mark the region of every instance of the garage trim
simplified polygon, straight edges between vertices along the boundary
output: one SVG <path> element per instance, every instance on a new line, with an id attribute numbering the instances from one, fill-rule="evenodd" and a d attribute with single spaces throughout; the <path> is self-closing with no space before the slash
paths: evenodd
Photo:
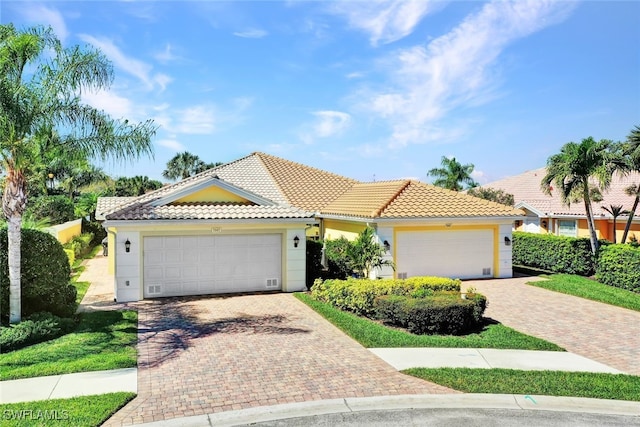
<path id="1" fill-rule="evenodd" d="M 398 232 L 404 232 L 421 231 L 425 232 L 434 231 L 450 231 L 454 230 L 458 231 L 471 230 L 491 230 L 493 233 L 493 277 L 495 278 L 500 277 L 499 266 L 500 266 L 499 257 L 499 225 L 474 224 L 460 225 L 452 223 L 451 224 L 428 226 L 413 226 L 393 227 L 393 245 L 392 249 L 394 262 L 397 258 L 397 236 Z M 397 278 L 397 272 L 394 270 L 394 278 Z"/>

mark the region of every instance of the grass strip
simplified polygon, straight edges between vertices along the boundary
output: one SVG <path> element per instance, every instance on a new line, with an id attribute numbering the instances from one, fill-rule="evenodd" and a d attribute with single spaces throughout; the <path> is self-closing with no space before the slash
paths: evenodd
<path id="1" fill-rule="evenodd" d="M 80 372 L 136 367 L 137 361 L 137 354 L 135 346 L 137 342 L 137 311 L 98 311 L 79 314 L 81 319 L 75 331 L 56 339 L 31 346 L 2 355 L 0 359 L 0 378 L 6 380 Z"/>
<path id="2" fill-rule="evenodd" d="M 55 399 L 43 401 L 25 402 L 0 405 L 0 426 L 23 427 L 57 426 L 64 427 L 75 427 L 79 426 L 92 427 L 100 425 L 136 396 L 134 393 L 120 392 L 100 395 L 86 396 L 64 399 Z"/>
<path id="3" fill-rule="evenodd" d="M 561 347 L 547 341 L 523 334 L 500 324 L 488 324 L 479 332 L 460 336 L 444 335 L 415 335 L 400 329 L 391 328 L 374 321 L 337 309 L 329 304 L 316 301 L 307 294 L 303 293 L 294 293 L 295 297 L 302 301 L 348 335 L 366 347 L 370 348 L 401 347 L 474 348 L 520 349 L 529 350 L 564 351 Z"/>
<path id="4" fill-rule="evenodd" d="M 411 368 L 401 372 L 457 390 L 470 393 L 511 394 L 580 397 L 606 399 L 640 401 L 640 376 L 617 374 L 551 371 L 527 371 L 504 369 L 439 368 Z"/>
<path id="5" fill-rule="evenodd" d="M 527 284 L 550 290 L 612 305 L 637 311 L 640 311 L 640 294 L 623 289 L 603 284 L 585 277 L 567 274 L 555 274 L 547 276 L 548 280 L 542 280 L 530 282 Z"/>

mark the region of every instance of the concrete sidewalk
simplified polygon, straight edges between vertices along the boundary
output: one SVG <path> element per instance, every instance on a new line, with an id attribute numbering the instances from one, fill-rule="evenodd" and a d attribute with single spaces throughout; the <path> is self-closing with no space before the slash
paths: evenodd
<path id="1" fill-rule="evenodd" d="M 501 368 L 523 370 L 551 370 L 621 374 L 618 370 L 575 354 L 565 352 L 511 350 L 454 348 L 374 348 L 370 351 L 398 370 L 416 367 L 438 368 L 442 367 L 494 368 Z M 137 392 L 137 368 L 119 369 L 119 370 L 78 373 L 4 381 L 0 381 L 0 403 L 11 403 L 42 400 L 108 393 L 119 391 Z"/>
<path id="2" fill-rule="evenodd" d="M 128 368 L 124 369 L 87 372 L 21 379 L 16 380 L 0 381 L 0 403 L 12 403 L 67 398 L 79 396 L 94 395 L 116 392 L 130 392 L 137 393 L 137 368 Z"/>

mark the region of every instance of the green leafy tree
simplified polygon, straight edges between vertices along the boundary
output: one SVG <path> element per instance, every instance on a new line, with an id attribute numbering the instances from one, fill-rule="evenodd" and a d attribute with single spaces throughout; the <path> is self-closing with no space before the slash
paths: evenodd
<path id="1" fill-rule="evenodd" d="M 28 166 L 41 132 L 53 129 L 58 133 L 60 144 L 64 144 L 67 149 L 81 152 L 88 158 L 96 158 L 101 160 L 130 161 L 154 153 L 151 138 L 157 129 L 150 120 L 137 124 L 115 120 L 102 111 L 81 102 L 80 92 L 108 89 L 113 79 L 112 65 L 100 51 L 89 47 L 63 47 L 51 28 L 39 26 L 18 30 L 12 24 L 0 25 L 0 168 L 7 174 L 3 194 L 3 211 L 8 223 L 8 270 L 10 285 L 10 322 L 15 323 L 21 321 L 21 268 L 20 261 L 21 235 L 20 231 L 22 216 L 27 200 L 27 178 Z"/>
<path id="2" fill-rule="evenodd" d="M 628 161 L 630 170 L 640 173 L 640 126 L 636 126 L 630 133 L 627 138 L 627 142 L 624 146 L 624 154 Z M 634 198 L 634 202 L 629 214 L 621 241 L 621 243 L 625 243 L 636 211 L 640 202 L 640 183 L 636 183 L 626 188 L 625 193 Z"/>
<path id="3" fill-rule="evenodd" d="M 352 242 L 347 251 L 353 270 L 357 272 L 360 277 L 368 278 L 371 272 L 375 269 L 385 266 L 389 266 L 395 269 L 395 266 L 392 261 L 384 258 L 386 252 L 383 246 L 377 243 L 374 229 L 370 227 L 366 227 L 358 236 L 356 240 Z"/>
<path id="4" fill-rule="evenodd" d="M 157 190 L 162 187 L 162 183 L 159 181 L 150 179 L 146 176 L 136 176 L 132 177 L 122 177 L 117 179 L 115 183 L 115 192 L 116 196 L 139 196 L 151 191 Z"/>
<path id="5" fill-rule="evenodd" d="M 568 206 L 580 196 L 584 204 L 590 236 L 591 249 L 595 256 L 599 246 L 594 222 L 592 204 L 592 187 L 589 183 L 591 179 L 597 181 L 599 189 L 605 190 L 609 187 L 614 171 L 619 170 L 624 170 L 626 166 L 619 153 L 619 147 L 610 140 L 595 141 L 591 136 L 578 143 L 570 142 L 561 147 L 560 153 L 550 156 L 547 162 L 547 173 L 541 183 L 541 189 L 547 194 L 551 194 L 552 184 L 559 190 L 563 202 Z"/>
<path id="6" fill-rule="evenodd" d="M 467 194 L 477 197 L 482 199 L 491 201 L 510 206 L 514 206 L 514 197 L 512 194 L 506 193 L 503 190 L 486 187 L 477 187 L 471 188 L 467 191 Z"/>
<path id="7" fill-rule="evenodd" d="M 472 179 L 471 175 L 474 169 L 474 164 L 467 164 L 463 165 L 456 161 L 455 157 L 448 158 L 444 155 L 441 159 L 441 167 L 430 169 L 426 175 L 437 178 L 433 181 L 433 185 L 455 191 L 461 191 L 465 189 L 464 185 L 468 188 L 473 188 L 478 186 L 478 183 Z"/>
<path id="8" fill-rule="evenodd" d="M 185 179 L 189 177 L 207 170 L 222 164 L 223 163 L 206 163 L 197 156 L 187 151 L 177 154 L 167 162 L 167 167 L 162 174 L 164 178 L 171 180 Z"/>

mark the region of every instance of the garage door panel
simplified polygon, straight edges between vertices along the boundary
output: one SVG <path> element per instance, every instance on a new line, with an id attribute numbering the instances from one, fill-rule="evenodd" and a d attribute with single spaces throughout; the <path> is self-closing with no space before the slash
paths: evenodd
<path id="1" fill-rule="evenodd" d="M 176 236 L 150 236 L 144 238 L 144 298 L 154 297 L 273 290 L 281 289 L 282 238 L 280 234 L 253 235 Z M 267 279 L 271 279 L 271 286 L 267 287 Z"/>
<path id="2" fill-rule="evenodd" d="M 493 229 L 481 230 L 405 232 L 397 232 L 397 247 L 396 256 L 397 270 L 399 274 L 406 273 L 407 277 L 423 275 L 431 275 L 466 279 L 471 278 L 493 277 Z"/>

